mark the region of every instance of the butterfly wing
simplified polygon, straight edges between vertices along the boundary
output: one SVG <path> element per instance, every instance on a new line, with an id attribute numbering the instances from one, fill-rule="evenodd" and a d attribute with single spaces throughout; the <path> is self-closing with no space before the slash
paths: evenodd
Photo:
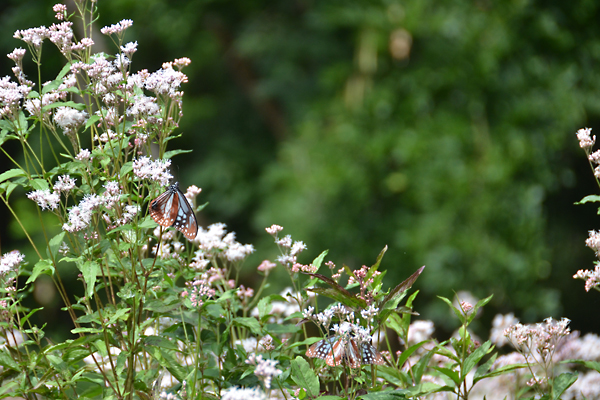
<path id="1" fill-rule="evenodd" d="M 313 358 L 318 358 L 325 359 L 330 351 L 331 353 L 332 346 L 331 342 L 327 338 L 319 341 L 310 346 L 306 352 L 306 356 Z"/>
<path id="2" fill-rule="evenodd" d="M 331 350 L 325 358 L 326 363 L 330 366 L 337 366 L 343 364 L 344 356 L 346 351 L 345 347 L 346 347 L 345 339 L 341 336 L 335 336 L 330 338 L 329 338 L 331 345 Z"/>
<path id="3" fill-rule="evenodd" d="M 345 356 L 346 360 L 350 366 L 350 368 L 360 368 L 362 359 L 360 350 L 357 343 L 354 339 L 350 339 L 346 348 L 346 352 Z"/>
<path id="4" fill-rule="evenodd" d="M 172 204 L 179 199 L 175 195 L 177 191 L 177 182 L 169 187 L 166 191 L 150 203 L 150 215 L 158 224 L 164 227 L 171 227 L 175 221 L 175 217 L 172 212 L 174 206 L 178 207 L 178 204 Z"/>
<path id="5" fill-rule="evenodd" d="M 361 357 L 360 357 L 362 364 L 369 364 L 384 365 L 385 361 L 383 357 L 379 351 L 375 347 L 369 343 L 362 343 L 361 346 Z"/>
<path id="6" fill-rule="evenodd" d="M 178 182 L 173 183 L 167 190 L 151 202 L 150 207 L 150 216 L 160 225 L 166 227 L 173 227 L 182 232 L 187 239 L 191 240 L 195 238 L 198 230 L 198 226 L 196 218 L 192 208 L 178 186 Z"/>
<path id="7" fill-rule="evenodd" d="M 306 352 L 306 356 L 313 358 L 317 358 L 324 359 L 328 365 L 333 366 L 340 365 L 342 361 L 343 351 L 343 347 L 340 342 L 339 337 L 331 337 L 320 340 L 309 347 L 309 348 Z"/>
<path id="8" fill-rule="evenodd" d="M 182 192 L 178 188 L 177 190 L 178 205 L 177 212 L 173 224 L 174 227 L 183 233 L 188 240 L 192 240 L 196 238 L 198 230 L 198 226 L 194 211 Z"/>

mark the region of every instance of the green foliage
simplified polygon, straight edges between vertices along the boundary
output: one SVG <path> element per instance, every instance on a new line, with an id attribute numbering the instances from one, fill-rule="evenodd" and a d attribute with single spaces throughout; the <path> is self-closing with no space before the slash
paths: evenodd
<path id="1" fill-rule="evenodd" d="M 426 265 L 436 272 L 425 277 L 422 301 L 467 288 L 482 297 L 495 292 L 492 308 L 512 308 L 532 319 L 559 311 L 560 293 L 540 283 L 571 267 L 572 257 L 551 254 L 551 245 L 572 237 L 577 218 L 564 222 L 546 208 L 560 188 L 576 183 L 570 163 L 573 130 L 598 116 L 598 85 L 592 64 L 599 62 L 598 45 L 597 28 L 590 18 L 599 8 L 593 0 L 579 1 L 577 5 L 521 2 L 502 5 L 461 1 L 441 6 L 434 1 L 404 2 L 368 0 L 303 2 L 273 1 L 150 1 L 108 0 L 99 22 L 110 25 L 125 13 L 136 19 L 130 37 L 141 38 L 139 67 L 158 66 L 163 60 L 189 55 L 191 84 L 186 90 L 188 114 L 181 124 L 184 147 L 194 148 L 194 154 L 182 159 L 181 175 L 189 181 L 201 182 L 212 205 L 205 215 L 208 220 L 226 220 L 243 238 L 253 238 L 273 221 L 290 227 L 310 245 L 320 243 L 349 265 L 368 258 L 385 242 L 390 246 L 386 268 L 395 282 L 401 280 L 410 265 Z M 36 7 L 15 1 L 3 19 L 4 41 L 17 29 L 46 22 L 41 0 Z M 424 313 L 439 320 L 446 315 L 441 303 L 432 301 Z M 559 226 L 554 237 L 547 237 L 548 219 Z M 15 45 L 13 41 L 4 44 L 7 53 Z M 354 249 L 352 257 L 342 253 L 347 248 Z"/>
<path id="2" fill-rule="evenodd" d="M 541 169 L 509 186 L 523 167 L 546 168 L 545 160 L 528 159 L 525 127 L 534 134 L 549 126 L 539 114 L 531 122 L 515 116 L 530 98 L 510 79 L 519 73 L 545 81 L 544 66 L 531 59 L 522 72 L 508 55 L 518 38 L 498 16 L 511 10 L 509 21 L 524 21 L 528 11 L 523 3 L 510 10 L 460 8 L 469 19 L 464 25 L 446 6 L 429 11 L 427 2 L 404 6 L 387 1 L 346 4 L 331 1 L 305 6 L 301 28 L 324 41 L 311 43 L 317 64 L 309 75 L 320 79 L 305 86 L 307 92 L 323 90 L 332 98 L 321 102 L 286 92 L 278 79 L 249 88 L 250 94 L 277 97 L 291 117 L 292 133 L 272 119 L 270 128 L 286 141 L 277 164 L 267 165 L 258 181 L 271 195 L 259 208 L 258 220 L 278 215 L 314 238 L 352 246 L 345 256 L 363 260 L 372 241 L 393 230 L 395 245 L 431 261 L 427 275 L 423 266 L 410 274 L 400 268 L 384 269 L 386 245 L 372 266 L 337 268 L 328 258 L 340 250 L 323 251 L 306 266 L 298 257 L 308 246 L 280 233 L 281 225 L 266 228 L 279 248 L 278 264 L 291 288 L 277 295 L 264 292 L 272 282 L 282 283 L 271 271 L 276 265 L 267 259 L 253 273 L 260 282 L 256 291 L 239 283 L 243 264 L 255 247 L 237 242 L 221 223 L 201 228 L 194 239 L 173 215 L 187 212 L 182 197 L 165 202 L 164 217 L 148 214 L 149 205 L 170 179 L 171 156 L 183 159 L 190 151 L 170 148 L 183 115 L 180 85 L 189 79 L 180 70 L 189 63 L 185 58 L 166 63 L 159 71 L 134 73 L 128 62 L 134 52 L 124 39 L 127 19 L 109 28 L 118 54 L 91 54 L 90 42 L 74 40 L 69 26 L 63 24 L 63 42 L 48 33 L 66 60 L 44 86 L 40 78 L 53 69 L 42 67 L 42 46 L 20 31 L 37 68 L 38 83 L 29 82 L 21 59 L 12 53 L 18 85 L 6 78 L 1 84 L 0 150 L 17 167 L 0 174 L 0 197 L 36 253 L 30 268 L 19 251 L 3 254 L 0 276 L 1 397 L 46 398 L 203 398 L 392 399 L 418 398 L 442 392 L 467 400 L 480 384 L 508 374 L 530 379 L 531 387 L 517 380 L 510 395 L 558 399 L 576 382 L 578 374 L 556 368 L 555 349 L 570 332 L 567 319 L 527 327 L 516 323 L 505 332 L 526 362 L 501 366 L 492 341 L 479 342 L 469 330 L 483 307 L 492 303 L 492 295 L 473 305 L 440 297 L 461 324 L 453 337 L 441 343 L 431 338 L 432 331 L 419 332 L 414 303 L 418 292 L 407 293 L 423 274 L 423 293 L 431 295 L 460 281 L 448 278 L 447 269 L 471 269 L 465 258 L 492 277 L 507 277 L 506 270 L 538 260 L 540 219 L 534 214 L 543 196 L 530 188 L 535 178 L 553 184 Z M 252 58 L 261 72 L 275 72 L 269 51 L 289 28 L 277 21 L 264 27 L 249 26 L 231 42 L 225 26 L 213 24 L 214 34 L 226 43 L 237 66 Z M 35 284 L 50 277 L 70 318 L 72 338 L 61 341 L 46 337 L 46 320 L 40 328 L 34 320 L 43 310 L 25 304 Z M 465 67 L 459 72 L 423 73 L 425 57 L 447 56 Z M 97 14 L 96 2 L 75 2 L 85 37 L 92 34 Z M 37 220 L 15 206 L 13 189 L 25 190 L 30 203 L 37 203 Z M 60 270 L 66 264 L 74 269 L 81 295 L 73 298 Z M 529 287 L 540 272 L 525 269 L 510 282 Z M 506 199 L 499 207 L 489 197 L 510 189 L 523 196 Z M 253 100 L 272 118 L 276 110 L 259 96 Z M 468 49 L 484 43 L 488 49 L 467 61 Z M 186 195 L 194 211 L 199 190 L 191 186 Z M 482 283 L 489 277 L 463 275 L 461 283 Z M 259 3 L 231 10 L 231 14 L 259 11 Z M 423 27 L 411 19 L 428 12 L 432 23 Z M 482 242 L 499 250 L 484 259 L 480 253 Z M 512 102 L 495 105 L 489 87 Z M 502 161 L 518 147 L 522 149 L 510 166 Z M 542 143 L 550 148 L 562 139 L 550 134 Z M 582 366 L 598 371 L 597 361 L 575 360 Z M 146 5 L 152 13 L 167 4 L 157 0 Z M 367 231 L 351 229 L 357 214 Z M 336 34 L 340 29 L 356 34 L 351 41 Z M 191 3 L 189 7 L 218 8 L 220 4 Z M 322 334 L 315 339 L 308 333 L 314 323 Z M 290 7 L 277 4 L 273 7 L 287 17 Z M 509 80 L 505 85 L 488 75 L 492 72 Z M 533 231 L 532 241 L 522 244 L 519 239 Z M 318 52 L 337 43 L 339 52 Z M 435 135 L 420 138 L 417 132 L 434 130 Z M 355 61 L 349 69 L 344 60 L 354 53 Z M 11 144 L 20 149 L 20 157 L 12 157 Z M 565 89 L 561 76 L 552 85 Z M 414 77 L 421 78 L 422 88 L 415 88 Z M 294 70 L 291 76 L 302 78 L 302 70 Z M 278 200 L 281 207 L 262 208 Z M 184 25 L 175 35 L 189 34 Z M 283 55 L 291 58 L 305 47 Z M 415 235 L 406 235 L 413 222 Z M 179 17 L 189 24 L 189 13 Z M 31 234 L 40 233 L 41 245 Z M 251 20 L 265 22 L 260 14 Z M 597 201 L 588 196 L 581 203 Z"/>

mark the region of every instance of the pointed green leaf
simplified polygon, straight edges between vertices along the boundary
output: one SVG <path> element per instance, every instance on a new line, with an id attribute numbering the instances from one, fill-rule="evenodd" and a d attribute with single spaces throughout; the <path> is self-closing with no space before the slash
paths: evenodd
<path id="1" fill-rule="evenodd" d="M 304 388 L 309 396 L 313 398 L 319 396 L 319 380 L 314 371 L 303 357 L 298 356 L 293 360 L 291 362 L 291 378 L 299 387 Z"/>
<path id="2" fill-rule="evenodd" d="M 464 366 L 461 372 L 463 376 L 460 378 L 462 379 L 473 369 L 482 358 L 488 354 L 493 350 L 493 345 L 492 347 L 491 341 L 488 340 L 472 352 L 466 359 L 464 363 Z"/>
<path id="3" fill-rule="evenodd" d="M 252 317 L 237 317 L 233 319 L 233 321 L 234 325 L 241 326 L 248 328 L 252 333 L 256 335 L 260 335 L 262 334 L 262 330 L 261 326 L 259 322 L 256 318 Z"/>
<path id="4" fill-rule="evenodd" d="M 439 367 L 431 367 L 435 370 L 450 378 L 458 388 L 460 385 L 462 381 L 459 377 L 459 373 L 449 368 Z"/>
<path id="5" fill-rule="evenodd" d="M 405 295 L 407 290 L 411 288 L 414 283 L 423 271 L 425 267 L 424 265 L 403 282 L 395 287 L 384 299 L 381 304 L 380 309 L 391 309 L 396 308 L 399 302 Z"/>
<path id="6" fill-rule="evenodd" d="M 170 159 L 176 155 L 190 153 L 194 150 L 189 150 L 177 149 L 179 150 L 174 150 L 168 151 L 164 153 L 163 159 Z"/>
<path id="7" fill-rule="evenodd" d="M 577 373 L 566 372 L 561 374 L 553 380 L 551 396 L 552 400 L 556 400 L 560 399 L 563 393 L 576 381 L 578 377 Z"/>
<path id="8" fill-rule="evenodd" d="M 378 255 L 375 264 L 369 269 L 377 270 L 382 260 L 382 259 L 386 252 L 388 248 L 388 247 L 386 244 L 384 247 Z"/>
<path id="9" fill-rule="evenodd" d="M 328 253 L 328 250 L 324 250 L 320 255 L 313 260 L 312 265 L 318 270 L 322 264 L 323 261 L 325 257 Z"/>
<path id="10" fill-rule="evenodd" d="M 586 196 L 581 200 L 578 202 L 573 203 L 576 205 L 584 204 L 590 202 L 600 202 L 600 196 L 598 195 L 590 195 Z"/>
<path id="11" fill-rule="evenodd" d="M 7 171 L 6 171 L 1 174 L 0 175 L 0 183 L 4 182 L 5 181 L 18 176 L 25 177 L 26 175 L 24 171 L 20 169 L 11 169 Z"/>
<path id="12" fill-rule="evenodd" d="M 320 295 L 328 297 L 349 307 L 354 308 L 366 308 L 366 301 L 358 298 L 354 297 L 354 295 L 342 288 L 342 291 L 339 291 L 333 288 L 309 288 L 307 290 Z"/>
<path id="13" fill-rule="evenodd" d="M 66 232 L 62 231 L 51 239 L 50 239 L 48 247 L 49 247 L 49 257 L 50 255 L 53 259 L 57 259 L 58 251 L 62 243 Z"/>
<path id="14" fill-rule="evenodd" d="M 90 298 L 92 298 L 94 292 L 96 279 L 98 274 L 100 270 L 99 264 L 94 261 L 86 261 L 82 264 L 78 263 L 77 265 L 79 269 L 83 276 L 84 280 L 86 284 L 86 295 Z"/>
<path id="15" fill-rule="evenodd" d="M 31 275 L 25 283 L 28 284 L 35 281 L 40 274 L 46 274 L 52 276 L 54 272 L 54 265 L 48 260 L 42 259 L 37 262 L 34 267 Z"/>

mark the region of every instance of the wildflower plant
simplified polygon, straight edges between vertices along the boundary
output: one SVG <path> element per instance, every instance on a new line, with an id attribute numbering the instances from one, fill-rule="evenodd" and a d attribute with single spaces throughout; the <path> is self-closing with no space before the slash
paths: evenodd
<path id="1" fill-rule="evenodd" d="M 281 252 L 276 260 L 263 260 L 255 269 L 262 278 L 256 289 L 240 283 L 240 272 L 255 247 L 239 243 L 221 222 L 182 233 L 168 226 L 179 213 L 179 201 L 160 202 L 170 216 L 157 221 L 149 214 L 149 206 L 173 181 L 174 157 L 187 150 L 170 150 L 182 113 L 183 86 L 188 80 L 182 69 L 192 62 L 185 57 L 166 63 L 156 72 L 132 69 L 138 43 L 125 40 L 133 21 L 126 19 L 100 30 L 115 46 L 115 54 L 93 53 L 92 25 L 98 16 L 96 1 L 77 0 L 72 11 L 60 3 L 53 7 L 57 23 L 14 32 L 27 49 L 17 48 L 7 56 L 14 62 L 13 77 L 0 78 L 0 149 L 14 166 L 0 175 L 0 197 L 26 235 L 38 260 L 27 260 L 19 250 L 5 253 L 0 259 L 0 397 L 47 398 L 156 399 L 315 399 L 327 393 L 328 399 L 415 398 L 446 392 L 465 400 L 477 384 L 524 368 L 524 362 L 498 366 L 491 341 L 480 344 L 467 328 L 491 296 L 472 305 L 462 302 L 458 307 L 444 299 L 461 323 L 457 336 L 441 343 L 433 339 L 434 325 L 428 321 L 412 321 L 417 291 L 408 294 L 425 267 L 419 268 L 399 285 L 384 285 L 385 271 L 380 270 L 386 246 L 371 266 L 337 268 L 324 251 L 304 265 L 308 245 L 283 234 L 279 224 L 265 228 Z M 30 318 L 41 310 L 25 308 L 24 300 L 42 274 L 52 278 L 71 321 L 71 338 L 57 344 Z M 37 208 L 42 245 L 9 200 L 22 189 Z M 52 81 L 40 82 L 43 47 L 57 46 L 65 64 Z M 74 297 L 60 274 L 64 264 L 76 266 L 82 295 Z M 289 286 L 281 292 L 268 294 L 273 268 L 285 268 Z M 202 190 L 193 184 L 183 194 L 195 213 L 205 207 L 198 200 Z M 539 350 L 548 382 L 554 378 L 554 364 L 547 363 L 560 349 Z M 36 83 L 24 73 L 24 62 L 30 57 L 37 69 Z M 2 145 L 10 140 L 20 143 L 20 155 L 9 154 Z M 75 37 L 73 20 L 82 24 L 83 37 Z M 545 395 L 552 386 L 540 381 L 538 393 Z M 584 346 L 574 339 L 568 342 L 572 348 Z"/>

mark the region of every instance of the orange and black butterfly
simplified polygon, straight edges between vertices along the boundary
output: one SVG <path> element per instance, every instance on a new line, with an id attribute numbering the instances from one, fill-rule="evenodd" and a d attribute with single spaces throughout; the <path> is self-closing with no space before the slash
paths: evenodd
<path id="1" fill-rule="evenodd" d="M 164 227 L 174 227 L 178 230 L 183 233 L 188 240 L 192 240 L 196 238 L 198 230 L 198 224 L 193 210 L 186 198 L 179 188 L 177 181 L 163 193 L 151 202 L 149 211 L 152 218 L 160 225 Z"/>
<path id="2" fill-rule="evenodd" d="M 373 364 L 382 365 L 385 363 L 383 357 L 375 347 L 369 343 L 364 343 L 358 344 L 353 338 L 342 335 L 336 335 L 322 340 L 313 344 L 306 352 L 306 356 L 313 358 L 319 358 L 324 359 L 329 366 L 334 366 L 346 363 L 352 368 L 360 368 L 361 365 Z"/>

